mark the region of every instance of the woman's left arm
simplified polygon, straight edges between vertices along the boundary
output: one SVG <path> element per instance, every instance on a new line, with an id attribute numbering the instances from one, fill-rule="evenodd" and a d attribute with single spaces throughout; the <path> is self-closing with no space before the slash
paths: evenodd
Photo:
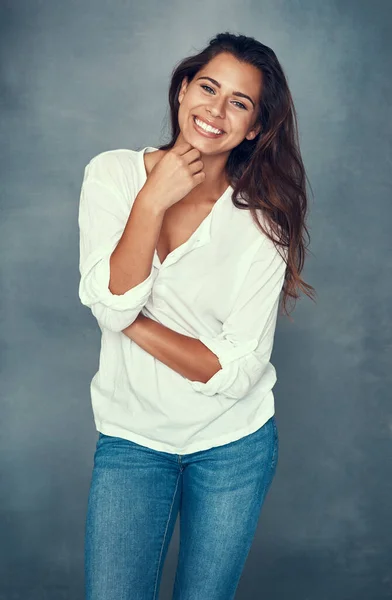
<path id="1" fill-rule="evenodd" d="M 179 333 L 139 313 L 134 322 L 122 331 L 128 337 L 147 352 L 189 380 L 206 383 L 221 367 L 216 355 L 199 340 Z"/>

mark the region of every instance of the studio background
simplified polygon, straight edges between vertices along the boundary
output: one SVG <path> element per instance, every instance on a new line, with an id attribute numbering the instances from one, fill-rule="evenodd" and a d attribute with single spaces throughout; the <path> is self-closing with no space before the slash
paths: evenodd
<path id="1" fill-rule="evenodd" d="M 302 277 L 318 291 L 317 304 L 303 296 L 293 313 L 294 323 L 279 316 L 272 359 L 279 379 L 274 389 L 280 444 L 278 470 L 260 517 L 258 529 L 237 591 L 237 600 L 385 600 L 392 597 L 391 544 L 391 350 L 392 234 L 391 171 L 392 3 L 378 0 L 265 0 L 168 1 L 90 0 L 2 0 L 0 7 L 1 194 L 0 243 L 1 256 L 0 333 L 1 421 L 0 452 L 0 600 L 82 600 L 84 523 L 96 438 L 88 386 L 98 367 L 100 332 L 93 316 L 78 300 L 79 271 L 78 202 L 84 167 L 93 156 L 107 149 L 154 147 L 168 140 L 168 87 L 171 71 L 179 60 L 200 50 L 218 32 L 228 31 L 252 36 L 274 49 L 287 75 L 298 115 L 302 155 L 314 195 L 310 197 L 310 249 Z M 178 549 L 178 520 L 162 577 L 161 600 L 170 599 Z"/>

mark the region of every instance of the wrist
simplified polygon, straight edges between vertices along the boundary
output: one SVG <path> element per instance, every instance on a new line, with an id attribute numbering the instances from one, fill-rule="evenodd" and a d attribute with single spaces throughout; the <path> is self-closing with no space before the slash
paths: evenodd
<path id="1" fill-rule="evenodd" d="M 146 318 L 142 313 L 139 313 L 135 320 L 126 328 L 122 330 L 125 335 L 130 338 L 133 339 L 137 334 L 143 321 L 147 320 L 147 316 Z"/>
<path id="2" fill-rule="evenodd" d="M 135 201 L 135 203 L 137 199 L 138 204 L 142 204 L 142 205 L 147 207 L 149 211 L 157 217 L 163 218 L 163 217 L 167 209 L 158 202 L 155 194 L 152 194 L 148 188 L 143 187 L 140 191 Z"/>

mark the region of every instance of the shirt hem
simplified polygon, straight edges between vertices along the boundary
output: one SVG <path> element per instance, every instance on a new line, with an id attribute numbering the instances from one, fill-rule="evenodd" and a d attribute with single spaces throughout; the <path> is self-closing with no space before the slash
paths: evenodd
<path id="1" fill-rule="evenodd" d="M 180 448 L 171 446 L 162 442 L 150 439 L 115 425 L 103 422 L 96 421 L 96 427 L 97 431 L 109 436 L 119 437 L 146 447 L 154 450 L 171 454 L 177 454 L 184 455 L 202 451 L 221 446 L 238 440 L 257 431 L 260 428 L 275 414 L 275 406 L 271 407 L 249 426 L 219 437 L 213 440 L 206 440 L 199 442 L 192 443 L 185 447 Z"/>

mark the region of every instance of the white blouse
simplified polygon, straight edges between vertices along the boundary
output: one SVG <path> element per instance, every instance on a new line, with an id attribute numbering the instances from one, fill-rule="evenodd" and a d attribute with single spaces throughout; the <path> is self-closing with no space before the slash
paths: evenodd
<path id="1" fill-rule="evenodd" d="M 236 208 L 230 199 L 233 189 L 230 185 L 213 206 L 211 211 L 188 240 L 168 255 L 161 264 L 156 249 L 149 277 L 122 295 L 112 294 L 109 289 L 110 270 L 109 259 L 123 232 L 134 200 L 147 179 L 143 155 L 158 148 L 148 146 L 141 150 L 119 149 L 103 152 L 92 158 L 85 168 L 79 207 L 80 251 L 80 275 L 79 296 L 82 304 L 90 308 L 101 330 L 101 345 L 98 370 L 92 378 L 90 389 L 95 424 L 98 431 L 110 436 L 117 436 L 156 450 L 176 454 L 186 454 L 229 443 L 256 431 L 275 413 L 272 389 L 277 379 L 275 367 L 270 363 L 280 296 L 287 266 L 272 242 L 256 227 L 249 210 Z M 145 351 L 121 331 L 135 320 L 139 312 L 179 333 L 198 339 L 216 355 L 222 368 L 205 383 L 187 379 Z"/>

